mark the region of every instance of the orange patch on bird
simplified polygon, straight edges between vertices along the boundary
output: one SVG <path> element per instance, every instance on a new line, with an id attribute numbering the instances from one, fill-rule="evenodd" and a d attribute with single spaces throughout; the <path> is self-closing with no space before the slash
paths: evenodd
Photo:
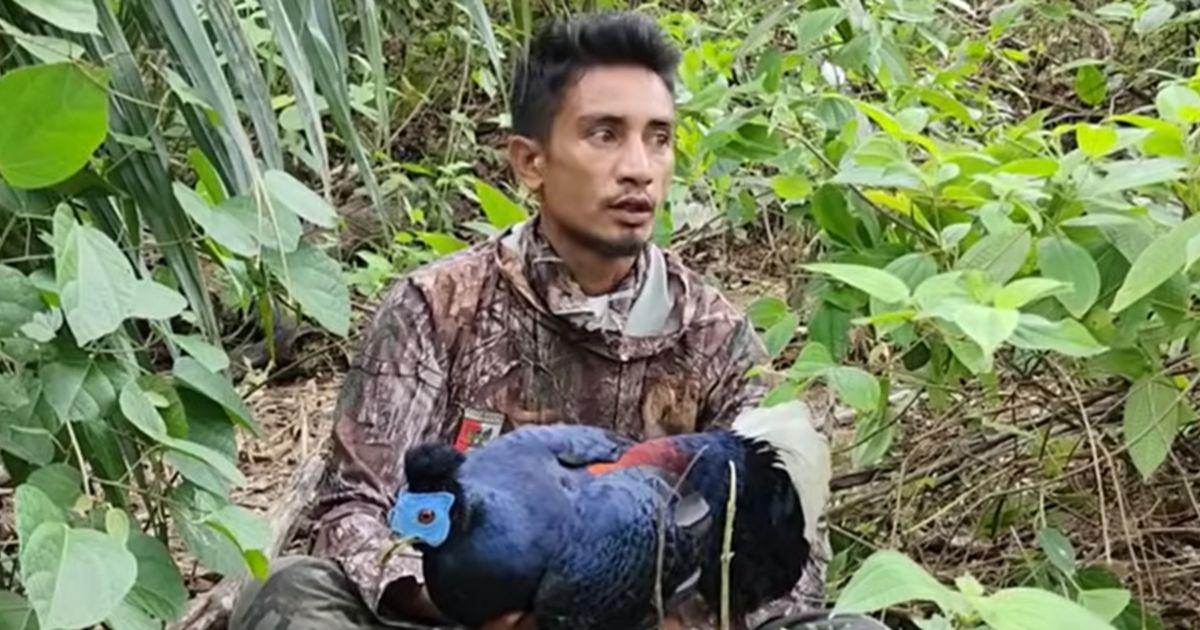
<path id="1" fill-rule="evenodd" d="M 629 449 L 615 462 L 602 462 L 589 465 L 587 469 L 592 475 L 600 475 L 620 469 L 642 465 L 653 465 L 679 472 L 686 466 L 687 460 L 675 447 L 669 439 L 654 439 L 637 445 Z"/>

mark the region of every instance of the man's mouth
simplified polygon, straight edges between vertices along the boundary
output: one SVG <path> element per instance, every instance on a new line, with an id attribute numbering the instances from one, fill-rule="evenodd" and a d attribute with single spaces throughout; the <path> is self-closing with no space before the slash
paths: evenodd
<path id="1" fill-rule="evenodd" d="M 617 219 L 623 223 L 642 224 L 653 215 L 654 205 L 648 197 L 638 196 L 621 197 L 610 205 L 610 209 L 616 211 Z"/>

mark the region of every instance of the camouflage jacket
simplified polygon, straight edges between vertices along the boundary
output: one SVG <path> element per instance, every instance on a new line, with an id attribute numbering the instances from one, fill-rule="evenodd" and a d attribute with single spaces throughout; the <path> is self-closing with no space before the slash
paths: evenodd
<path id="1" fill-rule="evenodd" d="M 770 386 L 762 377 L 747 378 L 747 369 L 765 359 L 764 348 L 743 314 L 668 251 L 649 246 L 620 285 L 607 295 L 587 297 L 538 231 L 536 217 L 489 240 L 418 269 L 392 286 L 376 313 L 344 383 L 335 414 L 332 459 L 318 496 L 316 554 L 336 559 L 359 588 L 365 600 L 376 612 L 384 586 L 397 579 L 421 579 L 419 559 L 396 554 L 380 569 L 380 551 L 390 535 L 384 517 L 403 479 L 403 452 L 416 443 L 434 439 L 469 443 L 492 429 L 506 431 L 523 424 L 584 421 L 639 439 L 728 425 L 740 411 L 756 406 Z M 792 594 L 752 615 L 757 618 L 803 610 L 823 601 L 824 571 L 828 556 L 827 536 L 822 522 L 822 543 L 815 547 L 813 565 Z M 711 612 L 697 609 L 686 613 L 690 627 L 711 627 Z M 813 415 L 824 432 L 825 417 Z"/>

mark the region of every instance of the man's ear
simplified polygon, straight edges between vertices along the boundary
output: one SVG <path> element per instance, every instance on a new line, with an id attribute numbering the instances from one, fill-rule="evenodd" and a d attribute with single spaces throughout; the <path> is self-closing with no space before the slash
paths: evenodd
<path id="1" fill-rule="evenodd" d="M 536 193 L 540 190 L 543 182 L 545 161 L 542 146 L 538 141 L 519 135 L 514 135 L 509 139 L 508 148 L 508 155 L 510 163 L 518 180 L 529 190 Z"/>

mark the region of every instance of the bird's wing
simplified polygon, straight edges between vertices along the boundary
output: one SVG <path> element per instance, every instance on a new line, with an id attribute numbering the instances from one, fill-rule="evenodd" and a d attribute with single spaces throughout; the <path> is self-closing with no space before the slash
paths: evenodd
<path id="1" fill-rule="evenodd" d="M 583 425 L 554 424 L 522 427 L 511 432 L 505 438 L 506 445 L 516 451 L 526 451 L 531 446 L 539 446 L 548 450 L 566 467 L 582 467 L 593 463 L 615 461 L 624 451 L 633 446 L 634 442 L 615 433 L 601 428 Z"/>
<path id="2" fill-rule="evenodd" d="M 674 496 L 674 488 L 654 472 L 644 469 L 630 469 L 597 477 L 585 484 L 577 498 L 575 510 L 563 540 L 567 542 L 552 559 L 535 600 L 535 614 L 539 630 L 623 630 L 655 627 L 658 595 L 668 604 L 684 591 L 691 592 L 700 571 L 702 540 L 711 522 L 704 504 Z M 660 568 L 659 539 L 663 540 Z M 663 513 L 667 500 L 674 497 L 669 506 Z"/>

